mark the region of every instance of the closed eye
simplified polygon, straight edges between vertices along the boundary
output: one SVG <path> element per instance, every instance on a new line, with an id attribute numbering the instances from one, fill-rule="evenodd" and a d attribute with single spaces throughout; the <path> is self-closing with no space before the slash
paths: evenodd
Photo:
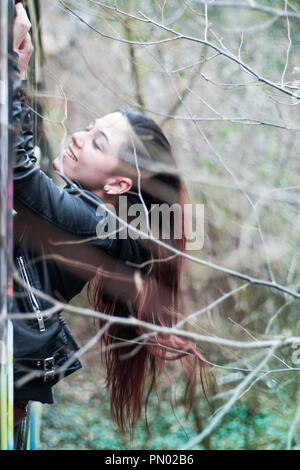
<path id="1" fill-rule="evenodd" d="M 102 151 L 102 148 L 97 144 L 96 140 L 93 140 L 93 145 L 98 149 Z"/>
<path id="2" fill-rule="evenodd" d="M 102 149 L 97 143 L 95 139 L 92 140 L 92 141 L 95 148 L 99 149 L 97 150 L 102 150 Z M 88 128 L 90 127 L 86 128 L 85 127 L 84 131 L 88 132 L 92 130 L 92 128 Z"/>
<path id="3" fill-rule="evenodd" d="M 103 136 L 104 138 L 108 147 L 110 144 L 107 134 L 101 130 L 98 129 L 97 132 L 97 138 L 99 135 L 102 139 Z M 93 130 L 96 121 L 94 120 L 88 127 L 84 129 L 84 131 L 89 132 Z M 98 146 L 100 145 L 95 141 L 97 140 L 93 140 L 93 145 L 98 149 L 102 151 L 104 150 L 102 146 Z"/>

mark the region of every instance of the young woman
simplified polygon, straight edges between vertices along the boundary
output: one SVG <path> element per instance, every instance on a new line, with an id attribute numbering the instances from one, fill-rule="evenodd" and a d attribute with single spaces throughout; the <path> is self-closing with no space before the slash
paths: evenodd
<path id="1" fill-rule="evenodd" d="M 14 258 L 19 277 L 15 283 L 14 312 L 32 313 L 14 321 L 15 343 L 15 389 L 16 411 L 30 399 L 52 404 L 52 387 L 60 378 L 82 367 L 77 357 L 79 348 L 66 323 L 59 313 L 62 309 L 62 302 L 67 303 L 88 283 L 88 297 L 94 310 L 106 314 L 99 322 L 103 352 L 107 373 L 107 385 L 111 393 L 111 413 L 123 432 L 128 424 L 133 429 L 140 414 L 144 395 L 153 388 L 158 373 L 162 371 L 166 360 L 181 359 L 189 375 L 187 398 L 192 399 L 196 381 L 196 370 L 199 365 L 201 371 L 206 364 L 201 355 L 192 347 L 176 336 L 158 332 L 150 332 L 138 325 L 134 326 L 121 320 L 131 317 L 156 325 L 170 327 L 177 321 L 178 297 L 183 258 L 166 247 L 165 243 L 184 253 L 185 239 L 183 227 L 183 189 L 181 181 L 174 171 L 175 163 L 169 143 L 160 128 L 143 114 L 130 109 L 120 110 L 93 121 L 84 130 L 74 133 L 63 154 L 54 160 L 53 167 L 68 183 L 61 189 L 37 166 L 33 151 L 30 113 L 21 92 L 18 74 L 24 75 L 32 50 L 29 32 L 30 24 L 22 5 L 17 5 L 15 29 L 13 124 L 16 130 L 15 143 L 14 186 L 16 215 L 14 219 L 15 239 Z M 166 227 L 162 212 L 158 212 L 154 225 L 149 223 L 151 212 L 163 204 L 170 209 L 176 204 L 180 211 L 170 211 Z M 142 214 L 144 223 L 137 228 L 134 209 L 138 208 Z M 120 208 L 124 206 L 124 197 L 126 204 L 125 223 Z M 158 243 L 150 235 L 154 232 L 163 244 Z M 165 240 L 164 231 L 170 236 Z"/>

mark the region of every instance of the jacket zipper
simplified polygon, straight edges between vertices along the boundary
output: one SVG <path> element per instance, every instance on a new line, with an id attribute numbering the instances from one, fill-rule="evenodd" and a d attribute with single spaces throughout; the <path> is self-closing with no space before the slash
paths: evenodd
<path id="1" fill-rule="evenodd" d="M 31 286 L 29 279 L 29 277 L 25 267 L 24 261 L 22 256 L 19 256 L 17 259 L 23 281 L 24 281 L 28 288 L 26 291 L 28 299 L 33 310 L 36 314 L 40 332 L 44 332 L 45 330 L 45 326 L 43 317 L 41 313 L 40 306 L 37 298 L 33 292 Z"/>

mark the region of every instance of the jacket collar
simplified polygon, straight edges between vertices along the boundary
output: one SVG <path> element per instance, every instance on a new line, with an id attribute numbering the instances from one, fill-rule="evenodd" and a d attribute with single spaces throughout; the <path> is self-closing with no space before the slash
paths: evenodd
<path id="1" fill-rule="evenodd" d="M 64 189 L 66 189 L 71 190 L 68 192 L 72 192 L 72 189 L 76 194 L 76 188 L 74 188 L 74 186 L 80 189 L 83 189 L 79 182 L 76 180 L 71 180 L 71 184 L 70 181 L 70 180 L 61 173 L 58 172 L 58 174 L 66 183 L 65 187 L 64 185 Z"/>

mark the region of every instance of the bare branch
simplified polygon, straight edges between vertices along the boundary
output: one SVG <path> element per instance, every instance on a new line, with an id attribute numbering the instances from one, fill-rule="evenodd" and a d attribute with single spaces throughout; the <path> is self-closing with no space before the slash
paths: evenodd
<path id="1" fill-rule="evenodd" d="M 256 11 L 275 16 L 281 18 L 287 18 L 285 17 L 296 19 L 300 19 L 300 13 L 284 10 L 276 9 L 278 8 L 267 7 L 259 4 L 252 0 L 251 3 L 241 3 L 237 1 L 224 1 L 220 0 L 216 1 L 208 0 L 192 0 L 196 3 L 206 5 L 210 8 L 224 8 L 243 9 L 251 11 Z"/>

